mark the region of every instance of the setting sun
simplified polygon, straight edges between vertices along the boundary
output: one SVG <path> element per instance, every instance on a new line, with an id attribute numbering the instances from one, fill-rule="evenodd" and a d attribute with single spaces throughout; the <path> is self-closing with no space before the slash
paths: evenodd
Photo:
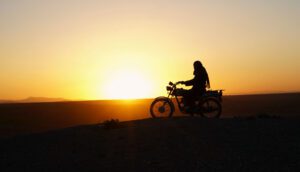
<path id="1" fill-rule="evenodd" d="M 104 87 L 105 96 L 109 99 L 132 99 L 149 97 L 151 94 L 150 95 L 151 89 L 151 82 L 144 76 L 138 71 L 126 70 L 120 70 L 110 76 L 110 77 L 103 87 Z"/>

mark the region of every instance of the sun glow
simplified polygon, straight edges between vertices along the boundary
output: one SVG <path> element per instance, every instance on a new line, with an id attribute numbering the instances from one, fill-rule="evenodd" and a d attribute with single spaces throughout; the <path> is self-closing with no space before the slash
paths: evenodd
<path id="1" fill-rule="evenodd" d="M 130 99 L 145 98 L 150 96 L 151 94 L 151 84 L 150 80 L 140 73 L 141 72 L 126 70 L 121 70 L 111 75 L 109 79 L 106 83 L 104 87 L 104 94 L 107 99 Z"/>

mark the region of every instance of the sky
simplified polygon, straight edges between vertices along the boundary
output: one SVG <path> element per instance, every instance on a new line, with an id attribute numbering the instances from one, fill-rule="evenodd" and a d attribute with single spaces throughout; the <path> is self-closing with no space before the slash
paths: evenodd
<path id="1" fill-rule="evenodd" d="M 207 69 L 210 79 L 212 89 L 225 89 L 225 94 L 247 94 L 285 92 L 300 92 L 300 0 L 209 0 L 98 0 L 0 0 L 0 99 L 21 99 L 29 96 L 58 97 L 75 100 L 89 99 L 136 98 L 146 98 L 166 95 L 165 87 L 169 81 L 177 81 L 193 79 L 193 64 L 194 60 L 200 60 Z"/>

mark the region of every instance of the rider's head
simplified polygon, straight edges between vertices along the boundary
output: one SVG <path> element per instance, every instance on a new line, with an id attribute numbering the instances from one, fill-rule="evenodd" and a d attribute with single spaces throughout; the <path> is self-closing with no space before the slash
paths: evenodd
<path id="1" fill-rule="evenodd" d="M 195 61 L 193 65 L 194 66 L 194 70 L 198 71 L 199 70 L 202 68 L 202 63 L 199 61 Z"/>

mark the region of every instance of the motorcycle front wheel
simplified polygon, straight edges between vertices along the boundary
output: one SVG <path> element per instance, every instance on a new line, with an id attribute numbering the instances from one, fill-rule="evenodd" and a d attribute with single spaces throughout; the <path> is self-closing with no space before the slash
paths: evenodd
<path id="1" fill-rule="evenodd" d="M 150 110 L 151 115 L 153 118 L 157 118 L 172 117 L 174 110 L 173 106 L 174 107 L 173 103 L 169 99 L 165 98 L 160 98 L 162 99 L 156 99 L 151 103 Z"/>

